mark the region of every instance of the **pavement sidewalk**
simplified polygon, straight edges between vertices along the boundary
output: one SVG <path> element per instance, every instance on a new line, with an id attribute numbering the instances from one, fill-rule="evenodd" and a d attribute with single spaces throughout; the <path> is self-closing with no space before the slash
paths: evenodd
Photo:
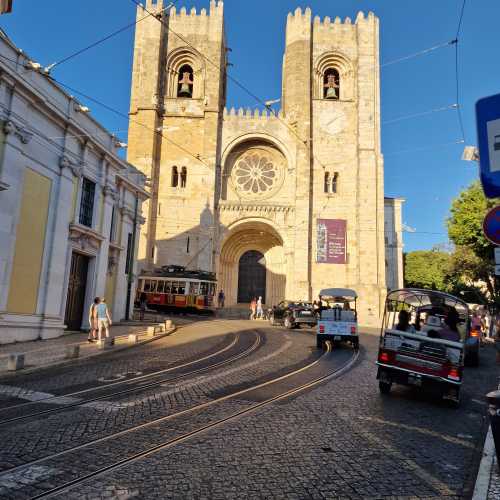
<path id="1" fill-rule="evenodd" d="M 142 322 L 136 321 L 124 322 L 110 327 L 110 336 L 115 339 L 115 345 L 107 349 L 99 349 L 96 343 L 88 343 L 88 333 L 80 332 L 69 333 L 55 339 L 31 341 L 0 345 L 0 376 L 18 373 L 26 373 L 42 367 L 74 361 L 76 359 L 68 359 L 66 356 L 68 349 L 74 346 L 79 346 L 79 359 L 93 356 L 142 344 L 171 333 L 175 330 L 175 325 L 168 331 L 153 337 L 147 335 L 147 327 L 160 324 L 164 324 L 164 320 L 171 318 L 153 316 L 146 319 Z M 16 372 L 7 370 L 9 357 L 14 354 L 24 354 L 24 362 L 25 368 Z M 129 334 L 138 335 L 138 343 L 134 344 L 129 343 Z"/>

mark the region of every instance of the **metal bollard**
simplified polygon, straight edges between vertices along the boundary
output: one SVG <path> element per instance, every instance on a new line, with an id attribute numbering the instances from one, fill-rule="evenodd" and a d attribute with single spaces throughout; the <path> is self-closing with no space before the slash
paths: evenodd
<path id="1" fill-rule="evenodd" d="M 500 463 L 500 390 L 489 392 L 486 397 L 489 403 L 489 412 L 491 427 L 495 445 L 497 458 L 498 463 Z"/>
<path id="2" fill-rule="evenodd" d="M 74 359 L 79 357 L 80 350 L 80 346 L 76 345 L 72 346 L 71 345 L 66 347 L 65 352 L 65 358 L 68 359 Z"/>
<path id="3" fill-rule="evenodd" d="M 24 354 L 10 354 L 8 360 L 8 371 L 15 371 L 20 370 L 24 368 L 25 356 Z"/>

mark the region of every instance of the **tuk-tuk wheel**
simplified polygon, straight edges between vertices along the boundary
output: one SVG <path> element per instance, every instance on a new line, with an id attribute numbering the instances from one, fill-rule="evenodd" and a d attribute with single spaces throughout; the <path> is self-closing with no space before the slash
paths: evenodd
<path id="1" fill-rule="evenodd" d="M 392 383 L 390 382 L 379 381 L 379 389 L 382 394 L 389 394 L 392 386 Z"/>
<path id="2" fill-rule="evenodd" d="M 317 348 L 320 349 L 324 349 L 324 341 L 320 339 L 317 339 Z"/>
<path id="3" fill-rule="evenodd" d="M 355 339 L 357 340 L 353 340 L 352 343 L 354 350 L 359 350 L 359 339 Z"/>

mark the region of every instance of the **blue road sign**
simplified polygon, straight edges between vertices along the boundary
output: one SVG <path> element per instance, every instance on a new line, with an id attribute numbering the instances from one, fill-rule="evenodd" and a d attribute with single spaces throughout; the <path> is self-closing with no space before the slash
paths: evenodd
<path id="1" fill-rule="evenodd" d="M 496 206 L 488 212 L 484 219 L 483 224 L 483 230 L 486 238 L 496 245 L 500 245 L 500 206 Z"/>
<path id="2" fill-rule="evenodd" d="M 500 197 L 500 94 L 480 99 L 476 104 L 476 116 L 477 124 L 478 144 L 480 160 L 480 175 L 481 181 L 485 195 L 489 198 Z"/>

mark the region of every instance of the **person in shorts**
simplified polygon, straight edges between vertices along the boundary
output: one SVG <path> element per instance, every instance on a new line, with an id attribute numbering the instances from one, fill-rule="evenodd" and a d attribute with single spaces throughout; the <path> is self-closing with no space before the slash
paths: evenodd
<path id="1" fill-rule="evenodd" d="M 100 298 L 96 297 L 91 305 L 89 312 L 89 322 L 90 328 L 88 338 L 88 342 L 95 342 L 97 339 L 98 326 L 97 311 L 97 306 L 100 302 Z"/>
<path id="2" fill-rule="evenodd" d="M 97 312 L 98 332 L 98 339 L 101 340 L 102 338 L 102 331 L 104 328 L 106 338 L 110 338 L 109 329 L 112 323 L 109 312 L 104 298 L 101 298 L 100 303 L 96 307 Z"/>

